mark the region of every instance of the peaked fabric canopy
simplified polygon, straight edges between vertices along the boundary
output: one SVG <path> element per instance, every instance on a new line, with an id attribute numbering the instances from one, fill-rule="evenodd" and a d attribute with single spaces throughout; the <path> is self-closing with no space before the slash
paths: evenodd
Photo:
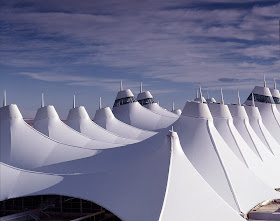
<path id="1" fill-rule="evenodd" d="M 279 135 L 280 131 L 280 116 L 269 89 L 265 87 L 257 87 L 252 91 L 257 94 L 255 107 L 249 96 L 247 102 L 254 106 L 241 106 L 239 98 L 238 105 L 225 105 L 221 90 L 221 103 L 204 102 L 200 88 L 200 97 L 195 101 L 187 102 L 180 116 L 166 110 L 154 103 L 140 105 L 130 90 L 123 90 L 121 85 L 121 90 L 118 94 L 112 112 L 109 107 L 101 108 L 95 112 L 94 123 L 83 106 L 76 107 L 75 102 L 67 117 L 67 125 L 61 121 L 53 106 L 45 106 L 42 98 L 42 107 L 38 109 L 34 123 L 34 129 L 25 123 L 16 105 L 10 105 L 0 108 L 0 185 L 0 200 L 32 195 L 55 194 L 79 198 L 91 201 L 109 210 L 124 221 L 149 221 L 192 220 L 196 221 L 215 220 L 241 221 L 256 206 L 264 202 L 280 198 L 280 193 L 274 190 L 280 187 L 280 176 L 278 172 L 280 151 Z M 141 90 L 140 97 L 144 99 L 151 99 L 152 95 Z M 201 201 L 207 206 L 201 209 Z"/>
<path id="2" fill-rule="evenodd" d="M 143 106 L 157 114 L 168 117 L 177 118 L 178 118 L 178 115 L 167 110 L 163 108 L 158 104 L 154 102 L 155 103 L 151 103 L 143 104 Z M 137 99 L 138 101 L 148 99 L 153 97 L 149 91 L 145 91 L 138 94 Z"/>
<path id="3" fill-rule="evenodd" d="M 143 106 L 148 109 L 157 114 L 164 116 L 173 118 L 177 118 L 179 117 L 178 115 L 167 110 L 163 108 L 158 104 L 157 103 L 153 103 L 151 104 L 147 104 Z"/>
<path id="4" fill-rule="evenodd" d="M 131 140 L 127 140 L 127 141 L 123 139 L 123 144 L 119 144 L 113 143 L 113 139 L 109 139 L 112 137 L 108 137 L 108 142 L 100 141 L 106 139 L 98 139 L 94 140 L 80 133 L 63 123 L 60 119 L 54 107 L 52 106 L 44 106 L 46 107 L 39 108 L 33 123 L 33 127 L 40 132 L 53 139 L 63 143 L 64 144 L 72 145 L 94 149 L 99 149 L 110 148 L 134 142 Z M 98 135 L 100 130 L 93 131 Z M 103 134 L 99 134 L 100 138 Z M 113 135 L 111 136 L 114 138 L 116 137 Z"/>
<path id="5" fill-rule="evenodd" d="M 249 119 L 250 126 L 254 129 L 254 131 L 261 140 L 274 155 L 279 156 L 280 156 L 280 144 L 274 138 L 270 132 L 263 123 L 262 117 L 259 111 L 258 107 L 245 105 L 245 109 L 248 115 Z"/>
<path id="6" fill-rule="evenodd" d="M 271 153 L 269 153 L 266 147 L 257 149 L 255 153 L 252 149 L 251 149 L 233 124 L 233 120 L 231 114 L 227 105 L 216 103 L 212 103 L 208 105 L 213 117 L 215 127 L 218 131 L 224 140 L 239 159 L 253 172 L 260 178 L 261 178 L 263 182 L 267 184 L 273 188 L 278 188 L 280 185 L 280 175 L 277 171 L 280 166 L 280 161 L 275 158 Z M 236 105 L 233 107 L 242 107 Z"/>
<path id="7" fill-rule="evenodd" d="M 278 89 L 276 87 L 276 82 L 275 84 L 275 88 L 271 89 L 273 88 L 270 88 L 270 91 L 273 97 L 276 104 L 276 107 L 279 113 L 280 113 L 280 93 Z"/>
<path id="8" fill-rule="evenodd" d="M 180 116 L 182 113 L 181 109 L 176 109 L 171 112 Z"/>
<path id="9" fill-rule="evenodd" d="M 269 88 L 256 86 L 253 90 L 252 92 L 254 95 L 255 102 L 254 102 L 256 107 L 258 107 L 264 124 L 271 134 L 277 141 L 280 145 L 280 135 L 279 137 L 280 131 L 280 114 L 277 109 L 270 91 Z M 245 104 L 250 105 L 252 104 L 252 97 L 250 100 L 250 95 L 247 100 L 246 99 Z M 259 98 L 258 97 L 258 96 L 263 96 Z"/>
<path id="10" fill-rule="evenodd" d="M 25 178 L 35 176 L 23 185 L 16 181 L 12 190 L 6 186 L 2 189 L 6 198 L 28 195 L 57 194 L 76 197 L 92 201 L 111 211 L 120 218 L 125 221 L 135 220 L 133 221 L 176 220 L 184 220 L 187 213 L 189 219 L 197 221 L 208 220 L 225 220 L 234 221 L 243 220 L 240 215 L 226 204 L 202 178 L 187 159 L 181 148 L 177 133 L 172 131 L 163 140 L 158 146 L 151 148 L 154 150 L 144 155 L 132 164 L 127 164 L 120 167 L 114 168 L 106 172 L 82 174 L 64 174 L 59 175 L 51 174 L 38 173 L 30 171 L 24 171 L 1 164 L 1 170 L 6 174 L 10 170 L 14 171 L 7 178 L 5 183 L 13 183 L 16 178 L 15 174 L 20 173 Z M 34 180 L 43 178 L 42 181 L 37 183 L 37 187 L 32 189 L 35 192 L 30 192 L 26 186 Z M 200 207 L 197 207 L 202 201 L 208 205 L 202 214 Z"/>
<path id="11" fill-rule="evenodd" d="M 237 211 L 247 214 L 252 208 L 261 202 L 270 199 L 279 198 L 280 194 L 265 184 L 245 166 L 233 152 L 215 128 L 211 114 L 207 104 L 198 102 L 187 102 L 182 114 L 177 122 L 173 125 L 180 138 L 182 147 L 186 155 L 195 168 L 216 192 L 233 208 Z"/>
<path id="12" fill-rule="evenodd" d="M 131 102 L 133 103 L 128 103 L 113 107 L 112 111 L 116 118 L 123 122 L 138 128 L 145 130 L 155 131 L 168 127 L 178 119 L 178 118 L 179 117 L 174 114 L 176 117 L 171 117 L 163 116 L 153 112 L 146 108 L 145 108 L 137 102 Z M 116 100 L 118 99 L 122 99 L 124 95 L 122 91 L 121 91 L 119 92 L 118 92 Z"/>
<path id="13" fill-rule="evenodd" d="M 101 127 L 92 121 L 89 116 L 86 110 L 83 106 L 81 106 L 71 109 L 70 109 L 66 122 L 68 126 L 92 139 L 119 144 L 126 144 L 138 142 L 136 140 L 128 139 L 117 135 Z"/>
<path id="14" fill-rule="evenodd" d="M 148 138 L 156 134 L 156 132 L 144 130 L 134 127 L 123 122 L 117 119 L 114 115 L 109 107 L 105 107 L 97 110 L 94 117 L 94 122 L 105 129 L 111 132 L 119 135 L 123 137 L 138 140 L 143 140 Z"/>
<path id="15" fill-rule="evenodd" d="M 54 140 L 44 135 L 28 125 L 23 119 L 21 114 L 16 105 L 13 104 L 0 108 L 0 140 L 1 162 L 3 162 L 18 167 L 26 169 L 30 169 L 61 162 L 70 161 L 95 155 L 101 151 L 97 149 L 94 150 L 89 148 L 67 145 Z M 103 143 L 96 143 L 98 147 L 106 147 Z"/>

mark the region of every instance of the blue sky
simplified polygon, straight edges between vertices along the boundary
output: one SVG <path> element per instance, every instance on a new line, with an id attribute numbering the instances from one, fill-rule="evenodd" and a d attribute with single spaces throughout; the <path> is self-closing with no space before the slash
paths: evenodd
<path id="1" fill-rule="evenodd" d="M 72 96 L 76 95 L 78 105 L 84 105 L 92 117 L 98 107 L 99 98 L 101 95 L 104 106 L 112 106 L 119 87 L 119 80 L 123 80 L 124 88 L 131 88 L 136 97 L 139 91 L 139 85 L 142 80 L 144 90 L 149 90 L 164 108 L 170 109 L 174 100 L 176 107 L 183 108 L 186 101 L 194 98 L 196 89 L 200 85 L 219 101 L 219 88 L 223 88 L 226 103 L 235 103 L 239 88 L 243 102 L 255 85 L 262 85 L 263 74 L 266 74 L 268 83 L 271 87 L 275 77 L 280 86 L 279 59 L 279 33 L 280 1 L 206 0 L 165 0 L 106 0 L 102 1 L 88 0 L 50 0 L 46 1 L 36 0 L 0 0 L 0 39 L 1 44 L 0 61 L 1 68 L 0 83 L 1 94 L 7 89 L 7 103 L 17 103 L 24 117 L 34 117 L 37 109 L 40 105 L 41 92 L 45 92 L 45 103 L 54 105 L 61 117 L 65 119 L 72 104 Z"/>

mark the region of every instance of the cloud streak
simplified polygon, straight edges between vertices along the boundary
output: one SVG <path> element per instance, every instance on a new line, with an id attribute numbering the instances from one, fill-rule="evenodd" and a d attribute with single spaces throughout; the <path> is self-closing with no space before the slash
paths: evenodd
<path id="1" fill-rule="evenodd" d="M 244 4 L 240 1 L 231 1 L 232 8 L 227 6 L 228 1 L 219 1 L 219 7 L 215 9 L 209 7 L 209 1 L 190 1 L 188 5 L 181 1 L 129 1 L 123 0 L 117 3 L 112 1 L 104 2 L 85 1 L 83 5 L 71 0 L 67 4 L 63 1 L 48 1 L 48 4 L 30 0 L 25 5 L 17 1 L 11 1 L 2 7 L 0 21 L 5 30 L 0 37 L 3 41 L 4 49 L 0 54 L 2 65 L 27 69 L 26 75 L 34 79 L 52 82 L 62 80 L 68 85 L 91 86 L 105 83 L 104 78 L 108 79 L 107 84 L 116 84 L 116 79 L 108 71 L 102 79 L 89 77 L 89 71 L 74 77 L 66 79 L 68 68 L 79 70 L 83 65 L 89 69 L 97 66 L 121 71 L 129 76 L 133 75 L 137 78 L 145 78 L 166 80 L 172 82 L 182 82 L 218 85 L 225 83 L 224 87 L 232 87 L 236 81 L 226 82 L 219 79 L 250 79 L 261 78 L 262 73 L 266 73 L 268 78 L 272 78 L 278 75 L 279 70 L 277 45 L 278 39 L 278 24 L 280 5 L 277 1 L 271 1 L 269 6 L 258 4 L 253 1 L 249 4 Z M 44 76 L 48 68 L 49 72 L 59 70 L 60 74 Z M 242 4 L 243 8 L 232 7 Z M 35 74 L 33 68 L 40 70 Z"/>

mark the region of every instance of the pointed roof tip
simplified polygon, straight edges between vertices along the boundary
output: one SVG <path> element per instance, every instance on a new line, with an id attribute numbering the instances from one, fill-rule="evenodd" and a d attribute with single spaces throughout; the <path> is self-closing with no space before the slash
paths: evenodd
<path id="1" fill-rule="evenodd" d="M 99 103 L 99 109 L 102 109 L 101 97 L 100 96 Z"/>
<path id="2" fill-rule="evenodd" d="M 77 107 L 76 106 L 76 103 L 75 94 L 73 97 L 73 108 Z"/>
<path id="3" fill-rule="evenodd" d="M 120 82 L 120 91 L 123 91 L 123 87 L 122 80 Z"/>
<path id="4" fill-rule="evenodd" d="M 171 125 L 171 130 L 169 130 L 169 134 L 170 138 L 178 138 L 178 135 L 176 131 L 174 131 L 174 127 L 172 126 Z"/>
<path id="5" fill-rule="evenodd" d="M 274 89 L 277 89 L 276 79 L 274 77 Z"/>
<path id="6" fill-rule="evenodd" d="M 41 103 L 41 107 L 42 109 L 45 105 L 44 104 L 44 93 L 42 92 Z"/>
<path id="7" fill-rule="evenodd" d="M 239 89 L 238 91 L 238 104 L 237 102 L 238 106 L 241 106 L 241 103 Z"/>
<path id="8" fill-rule="evenodd" d="M 7 104 L 6 103 L 6 90 L 4 90 L 4 95 L 3 102 L 3 106 L 4 108 Z"/>
<path id="9" fill-rule="evenodd" d="M 255 98 L 253 92 L 252 94 L 252 106 L 256 107 L 255 106 Z"/>
<path id="10" fill-rule="evenodd" d="M 221 87 L 221 104 L 225 105 L 224 104 L 224 102 L 223 91 Z"/>
<path id="11" fill-rule="evenodd" d="M 140 93 L 142 93 L 142 80 L 140 83 Z"/>
<path id="12" fill-rule="evenodd" d="M 264 73 L 264 87 L 267 87 L 266 81 L 266 77 Z"/>

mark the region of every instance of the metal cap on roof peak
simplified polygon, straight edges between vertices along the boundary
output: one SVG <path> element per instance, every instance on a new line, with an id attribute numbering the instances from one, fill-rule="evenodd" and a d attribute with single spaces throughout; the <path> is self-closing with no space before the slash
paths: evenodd
<path id="1" fill-rule="evenodd" d="M 141 100 L 149 98 L 153 98 L 153 97 L 149 91 L 144 91 L 146 92 L 142 92 L 137 95 L 137 100 Z"/>
<path id="2" fill-rule="evenodd" d="M 134 96 L 130 89 L 126 89 L 126 90 L 119 91 L 116 97 L 116 100 L 128 97 L 134 97 Z"/>
<path id="3" fill-rule="evenodd" d="M 114 115 L 111 110 L 110 107 L 106 107 L 104 108 L 98 109 L 95 114 L 94 119 L 95 120 L 99 119 L 103 119 L 107 118 L 114 117 Z"/>
<path id="4" fill-rule="evenodd" d="M 37 110 L 36 115 L 34 121 L 39 120 L 50 118 L 59 118 L 59 117 L 53 105 L 47 105 L 42 107 Z"/>
<path id="5" fill-rule="evenodd" d="M 207 104 L 206 103 L 202 103 L 198 101 L 188 101 L 185 106 L 182 112 L 182 116 L 183 115 L 191 117 L 202 118 L 212 119 L 212 116 Z"/>

